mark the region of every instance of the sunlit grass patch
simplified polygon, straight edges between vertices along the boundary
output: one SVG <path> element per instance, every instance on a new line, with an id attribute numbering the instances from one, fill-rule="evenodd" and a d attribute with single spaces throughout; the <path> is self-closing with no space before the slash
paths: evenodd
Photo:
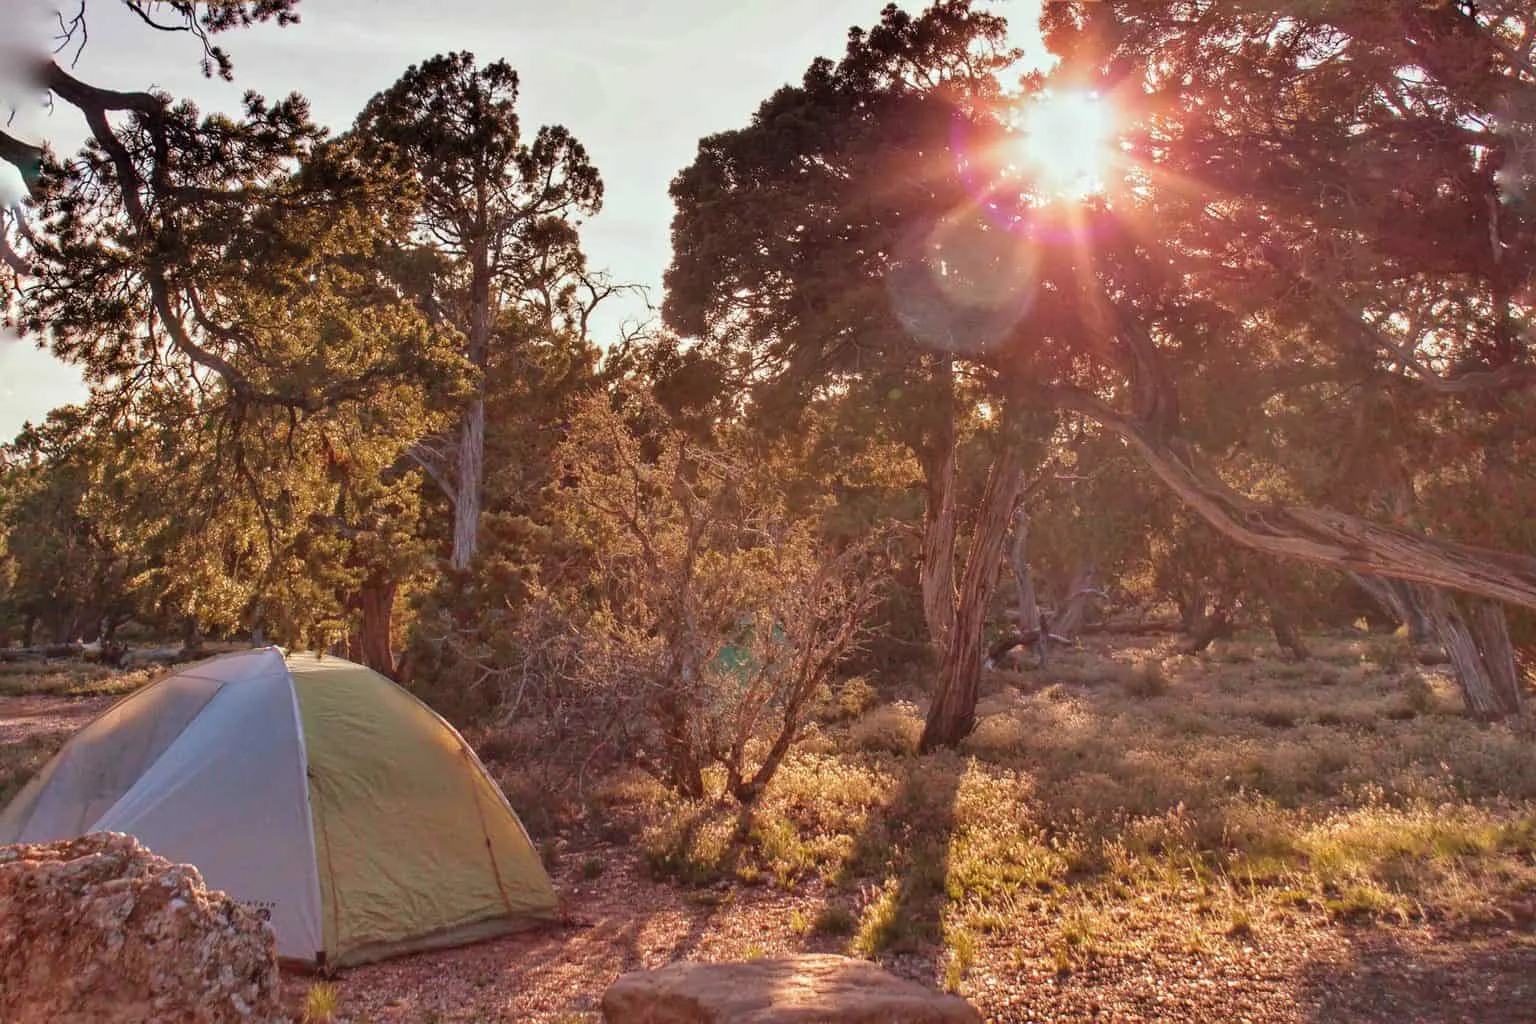
<path id="1" fill-rule="evenodd" d="M 71 734 L 67 732 L 54 732 L 31 735 L 16 743 L 0 744 L 0 808 L 4 807 L 16 794 L 48 761 L 63 745 Z"/>
<path id="2" fill-rule="evenodd" d="M 822 909 L 791 921 L 795 935 L 839 934 L 860 955 L 920 949 L 935 957 L 936 979 L 953 986 L 966 981 L 966 955 L 1037 935 L 1031 955 L 1066 971 L 1134 947 L 1139 928 L 1178 928 L 1185 947 L 1198 951 L 1246 941 L 1289 919 L 1395 921 L 1420 918 L 1491 919 L 1536 889 L 1536 749 L 1513 729 L 1477 724 L 1456 712 L 1443 679 L 1410 667 L 1390 676 L 1361 655 L 1364 640 L 1348 640 L 1350 661 L 1325 683 L 1315 662 L 1295 665 L 1259 648 L 1252 659 L 1225 662 L 1170 656 L 1147 644 L 1099 658 L 1091 651 L 1070 651 L 1056 689 L 1004 693 L 959 750 L 918 757 L 910 751 L 921 722 L 912 704 L 886 705 L 825 729 L 823 746 L 791 755 L 742 830 L 737 810 L 727 803 L 693 805 L 640 793 L 651 805 L 642 847 L 656 874 L 699 887 L 733 881 L 780 885 L 825 884 Z M 1151 699 L 1126 690 L 1125 673 L 1154 657 L 1169 685 L 1168 698 Z M 1414 718 L 1393 718 L 1392 709 L 1415 705 Z"/>
<path id="3" fill-rule="evenodd" d="M 942 986 L 945 991 L 953 993 L 959 991 L 961 985 L 975 964 L 979 944 L 976 935 L 957 920 L 945 921 L 943 932 L 943 940 L 947 955 Z"/>
<path id="4" fill-rule="evenodd" d="M 164 667 L 151 667 L 126 672 L 104 665 L 79 661 L 62 661 L 50 663 L 21 662 L 0 664 L 0 696 L 23 696 L 46 695 L 66 697 L 119 696 L 136 691 L 164 673 Z"/>
<path id="5" fill-rule="evenodd" d="M 339 1003 L 339 995 L 336 986 L 326 982 L 318 982 L 309 986 L 305 995 L 305 1006 L 302 1019 L 303 1024 L 334 1024 Z"/>
<path id="6" fill-rule="evenodd" d="M 857 720 L 850 726 L 849 737 L 855 747 L 862 750 L 907 754 L 916 751 L 924 723 L 915 706 L 903 701 L 878 707 Z"/>
<path id="7" fill-rule="evenodd" d="M 849 944 L 849 952 L 872 957 L 887 952 L 912 952 L 936 946 L 941 940 L 945 903 L 943 889 L 943 866 L 941 856 L 931 847 L 917 852 L 903 865 L 903 869 L 878 883 L 867 883 L 860 891 L 863 908 Z"/>

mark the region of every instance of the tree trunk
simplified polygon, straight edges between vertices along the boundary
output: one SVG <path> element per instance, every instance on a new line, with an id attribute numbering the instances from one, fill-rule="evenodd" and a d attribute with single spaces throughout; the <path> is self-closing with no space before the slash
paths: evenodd
<path id="1" fill-rule="evenodd" d="M 1523 686 L 1514 648 L 1508 630 L 1507 617 L 1503 605 L 1494 601 L 1478 600 L 1472 602 L 1472 627 L 1488 671 L 1495 704 L 1504 716 L 1520 716 L 1525 710 Z"/>
<path id="2" fill-rule="evenodd" d="M 1519 714 L 1523 711 L 1523 696 L 1502 606 L 1495 602 L 1472 601 L 1470 618 L 1453 596 L 1440 589 L 1417 586 L 1412 590 L 1449 657 L 1468 712 L 1479 719 L 1491 721 Z"/>
<path id="3" fill-rule="evenodd" d="M 1213 641 L 1229 633 L 1231 624 L 1228 610 L 1220 605 L 1208 609 L 1202 608 L 1189 638 L 1181 652 L 1187 654 L 1197 654 L 1207 649 Z"/>
<path id="4" fill-rule="evenodd" d="M 485 406 L 483 397 L 477 396 L 472 401 L 462 420 L 454 512 L 454 528 L 451 564 L 455 570 L 467 570 L 473 559 L 477 548 L 481 506 L 483 467 Z"/>
<path id="5" fill-rule="evenodd" d="M 974 724 L 986 620 L 1000 574 L 1010 519 L 1022 484 L 1024 445 L 1011 440 L 993 465 L 983 494 L 961 584 L 954 628 L 940 670 L 938 686 L 920 743 L 920 751 L 926 753 L 943 746 L 953 746 L 970 733 Z"/>
<path id="6" fill-rule="evenodd" d="M 1351 580 L 1375 600 L 1380 607 L 1408 629 L 1410 642 L 1417 647 L 1430 643 L 1433 638 L 1432 626 L 1412 586 L 1401 581 L 1358 573 L 1349 573 Z"/>
<path id="7" fill-rule="evenodd" d="M 1269 603 L 1269 616 L 1271 627 L 1277 642 L 1284 654 L 1292 660 L 1300 661 L 1308 658 L 1309 654 L 1294 620 L 1278 603 Z"/>
<path id="8" fill-rule="evenodd" d="M 1057 634 L 1070 638 L 1074 637 L 1081 631 L 1087 611 L 1087 599 L 1095 593 L 1093 586 L 1096 569 L 1094 565 L 1088 564 L 1079 568 L 1073 575 L 1064 594 L 1061 606 L 1055 615 L 1051 627 Z"/>
<path id="9" fill-rule="evenodd" d="M 954 577 L 956 532 L 956 485 L 957 469 L 954 424 L 951 416 L 941 428 L 935 449 L 921 454 L 926 486 L 926 499 L 922 562 L 920 578 L 924 616 L 931 642 L 942 659 L 947 653 L 956 618 Z"/>
<path id="10" fill-rule="evenodd" d="M 392 627 L 393 609 L 397 591 L 397 584 L 384 573 L 374 573 L 362 586 L 351 602 L 360 613 L 360 623 L 357 631 L 349 637 L 348 657 L 392 679 L 396 676 L 396 665 L 392 648 Z"/>
<path id="11" fill-rule="evenodd" d="M 689 716 L 680 710 L 674 710 L 671 714 L 663 716 L 666 723 L 664 741 L 667 757 L 667 771 L 670 783 L 678 793 L 691 799 L 702 799 L 707 794 L 702 772 L 702 765 L 692 738 Z"/>
<path id="12" fill-rule="evenodd" d="M 1038 664 L 1042 669 L 1048 667 L 1051 625 L 1040 612 L 1033 574 L 1027 560 L 1028 516 L 1022 505 L 1015 513 L 1014 538 L 1009 553 L 1010 566 L 1014 575 L 1017 592 L 1018 630 L 1020 637 L 1034 636 Z"/>
<path id="13" fill-rule="evenodd" d="M 1029 522 L 1027 514 L 1021 507 L 1015 515 L 1013 543 L 1008 554 L 1017 589 L 1018 626 L 1021 633 L 1038 632 L 1042 628 L 1034 579 L 1026 557 Z"/>
<path id="14" fill-rule="evenodd" d="M 475 240 L 471 254 L 470 303 L 470 318 L 467 353 L 469 361 L 479 373 L 475 394 L 462 419 L 457 469 L 458 473 L 454 509 L 455 515 L 451 565 L 456 570 L 468 569 L 477 550 L 484 476 L 485 374 L 489 359 L 489 346 L 492 321 L 490 246 L 490 235 L 482 235 Z"/>

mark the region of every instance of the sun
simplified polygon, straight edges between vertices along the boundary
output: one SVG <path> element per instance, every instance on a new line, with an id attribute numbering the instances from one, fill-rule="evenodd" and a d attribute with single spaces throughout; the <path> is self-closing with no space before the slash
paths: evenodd
<path id="1" fill-rule="evenodd" d="M 1018 155 L 1024 165 L 1019 168 L 1031 180 L 1032 188 L 1042 199 L 1079 200 L 1104 190 L 1113 155 L 1114 116 L 1111 107 L 1099 94 L 1082 91 L 1046 91 L 1034 96 L 1018 109 L 1016 119 Z"/>

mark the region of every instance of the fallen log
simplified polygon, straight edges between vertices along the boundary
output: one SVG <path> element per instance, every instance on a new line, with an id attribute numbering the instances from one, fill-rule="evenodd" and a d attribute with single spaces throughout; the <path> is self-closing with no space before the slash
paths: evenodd
<path id="1" fill-rule="evenodd" d="M 0 662 L 46 661 L 67 658 L 79 658 L 83 656 L 85 645 L 76 643 L 64 643 L 28 647 L 0 649 Z"/>
<path id="2" fill-rule="evenodd" d="M 173 665 L 202 660 L 213 656 L 216 652 L 200 648 L 169 647 L 127 651 L 118 666 L 125 669 L 143 668 L 152 665 Z"/>
<path id="3" fill-rule="evenodd" d="M 1110 620 L 1102 622 L 1085 624 L 1079 631 L 1079 636 L 1099 634 L 1128 635 L 1175 635 L 1185 631 L 1182 623 L 1176 620 L 1159 620 L 1131 622 Z"/>
<path id="4" fill-rule="evenodd" d="M 172 665 L 201 660 L 212 656 L 217 652 L 200 648 L 169 647 L 132 650 L 118 644 L 106 643 L 67 643 L 17 648 L 0 648 L 0 663 L 46 662 L 64 660 L 96 661 L 116 668 L 136 668 L 151 665 Z"/>

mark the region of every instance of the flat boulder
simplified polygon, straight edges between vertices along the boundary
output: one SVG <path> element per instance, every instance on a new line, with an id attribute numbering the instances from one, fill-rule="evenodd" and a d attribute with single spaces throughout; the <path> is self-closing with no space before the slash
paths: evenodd
<path id="1" fill-rule="evenodd" d="M 284 1020 L 273 935 L 269 926 L 224 894 L 207 890 L 197 869 L 156 856 L 127 834 L 97 833 L 58 843 L 0 847 L 0 1021 L 15 1024 L 276 1024 Z"/>
<path id="2" fill-rule="evenodd" d="M 679 962 L 656 970 L 627 973 L 616 980 L 602 997 L 603 1020 L 609 1024 L 979 1024 L 981 1017 L 963 1000 L 896 977 L 873 963 L 835 955 L 807 954 L 732 963 Z"/>

